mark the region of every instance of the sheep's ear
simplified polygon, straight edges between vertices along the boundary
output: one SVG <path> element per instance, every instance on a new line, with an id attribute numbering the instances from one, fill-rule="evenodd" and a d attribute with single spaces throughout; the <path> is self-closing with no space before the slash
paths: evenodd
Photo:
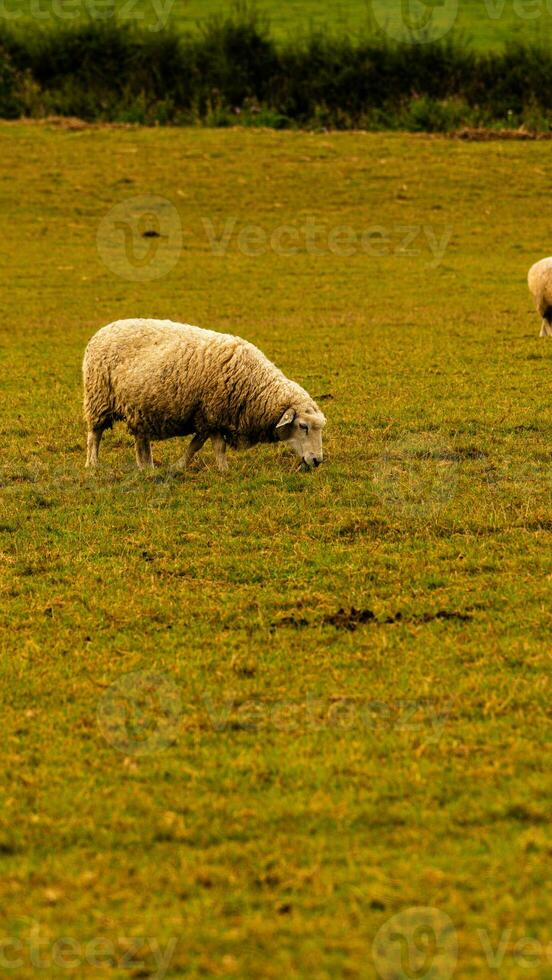
<path id="1" fill-rule="evenodd" d="M 293 409 L 288 409 L 282 416 L 276 426 L 276 429 L 279 429 L 288 425 L 292 423 L 295 417 L 296 413 Z"/>

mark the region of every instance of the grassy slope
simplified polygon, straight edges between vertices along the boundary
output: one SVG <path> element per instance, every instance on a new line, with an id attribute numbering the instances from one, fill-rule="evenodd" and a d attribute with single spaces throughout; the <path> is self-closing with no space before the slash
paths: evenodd
<path id="1" fill-rule="evenodd" d="M 25 940 L 34 920 L 45 939 L 106 937 L 122 956 L 124 936 L 178 937 L 171 976 L 372 977 L 371 940 L 387 917 L 411 905 L 434 905 L 450 914 L 459 933 L 461 977 L 497 976 L 485 962 L 476 929 L 485 929 L 494 948 L 511 928 L 500 977 L 527 977 L 511 946 L 522 935 L 549 941 L 546 822 L 551 787 L 546 756 L 550 615 L 550 346 L 540 340 L 523 279 L 529 263 L 549 250 L 548 143 L 468 145 L 423 137 L 192 131 L 57 131 L 39 126 L 3 125 L 0 193 L 3 212 L 4 313 L 0 329 L 2 435 L 0 540 L 2 741 L 0 848 L 2 930 Z M 327 465 L 304 478 L 286 454 L 269 446 L 232 457 L 229 476 L 217 475 L 207 446 L 194 472 L 171 482 L 164 467 L 179 453 L 176 442 L 156 446 L 160 483 L 135 476 L 129 439 L 121 427 L 105 439 L 101 476 L 84 473 L 79 366 L 85 341 L 101 323 L 130 314 L 166 316 L 243 333 L 316 395 L 328 394 Z M 271 229 L 310 214 L 328 225 L 385 226 L 396 247 L 407 225 L 454 231 L 443 262 L 432 269 L 427 247 L 419 255 L 246 257 L 233 245 L 225 258 L 210 254 L 200 219 L 252 221 Z M 173 200 L 185 227 L 184 248 L 174 271 L 153 283 L 123 282 L 101 264 L 95 245 L 99 220 L 120 199 L 154 192 Z M 172 747 L 143 757 L 119 751 L 102 737 L 95 716 L 112 683 L 138 670 L 159 672 L 181 697 L 182 710 Z M 350 606 L 373 609 L 381 622 L 349 631 L 323 623 L 324 617 Z M 358 699 L 366 714 L 351 725 L 345 698 Z M 280 708 L 272 720 L 267 705 L 290 700 L 310 708 Z M 229 709 L 225 729 L 216 731 L 209 715 Z M 154 729 L 160 715 L 153 702 L 145 716 Z M 540 978 L 552 978 L 550 963 L 539 960 Z M 419 704 L 409 724 L 403 702 Z M 260 699 L 253 730 L 250 698 Z M 19 976 L 36 975 L 26 959 Z M 434 617 L 457 612 L 472 620 Z"/>
<path id="2" fill-rule="evenodd" d="M 538 0 L 526 4 L 509 0 L 460 0 L 455 26 L 475 45 L 482 48 L 497 47 L 511 40 L 541 41 L 552 38 L 552 18 L 546 0 Z M 283 3 L 275 0 L 257 0 L 256 7 L 268 15 L 275 35 L 283 39 L 297 36 L 297 32 L 331 28 L 336 30 L 356 33 L 365 31 L 372 20 L 372 4 L 365 0 L 287 0 Z M 184 29 L 195 29 L 198 22 L 216 13 L 227 14 L 232 8 L 234 0 L 174 0 L 174 4 L 160 0 L 115 0 L 115 7 L 126 15 L 154 24 L 166 21 L 165 10 L 171 18 Z M 41 26 L 48 18 L 59 21 L 58 10 L 66 10 L 62 0 L 55 5 L 45 2 L 32 5 L 30 0 L 11 0 L 6 6 L 5 17 L 14 17 L 15 23 L 20 13 L 33 20 L 32 11 L 39 10 Z M 74 11 L 95 10 L 93 0 L 88 4 L 83 0 L 67 3 L 65 21 L 74 15 Z M 399 0 L 390 5 L 389 19 L 396 17 L 400 8 Z M 448 4 L 438 16 L 447 16 Z"/>
<path id="3" fill-rule="evenodd" d="M 460 0 L 456 25 L 475 45 L 483 47 L 494 47 L 520 35 L 529 40 L 536 40 L 552 33 L 552 17 L 544 1 L 527 8 L 532 15 L 530 19 L 519 15 L 517 11 L 524 11 L 525 7 L 498 0 Z M 361 32 L 372 22 L 372 4 L 367 0 L 340 0 L 334 3 L 329 0 L 288 0 L 284 3 L 278 3 L 273 0 L 258 0 L 258 9 L 267 13 L 278 37 L 294 36 L 298 28 L 306 31 L 330 26 L 338 30 Z M 232 0 L 189 0 L 185 4 L 180 0 L 175 0 L 173 15 L 180 23 L 192 26 L 210 12 L 226 11 L 232 8 Z M 396 0 L 389 5 L 389 21 L 398 16 L 401 4 Z M 383 9 L 384 4 L 380 0 L 379 8 Z M 147 0 L 142 0 L 145 10 Z"/>

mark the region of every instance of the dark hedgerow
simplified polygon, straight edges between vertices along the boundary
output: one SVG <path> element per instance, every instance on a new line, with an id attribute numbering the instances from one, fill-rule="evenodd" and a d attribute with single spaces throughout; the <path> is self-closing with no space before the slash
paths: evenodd
<path id="1" fill-rule="evenodd" d="M 8 51 L 2 47 L 0 42 L 0 118 L 17 118 L 21 113 L 23 106 L 19 95 L 21 83 L 21 76 L 14 67 L 12 59 Z"/>
<path id="2" fill-rule="evenodd" d="M 242 107 L 246 100 L 254 99 L 259 103 L 265 103 L 269 98 L 271 80 L 279 73 L 279 60 L 275 45 L 268 35 L 268 27 L 253 13 L 242 11 L 237 18 L 211 18 L 203 28 L 197 39 L 189 39 L 185 48 L 192 56 L 196 79 L 203 99 L 212 98 L 215 93 L 225 106 Z"/>
<path id="3" fill-rule="evenodd" d="M 348 40 L 335 40 L 318 36 L 310 39 L 303 47 L 290 51 L 283 51 L 280 58 L 281 70 L 273 85 L 272 97 L 282 112 L 302 122 L 308 122 L 321 107 L 329 114 L 338 113 L 353 125 L 360 124 L 367 109 L 391 109 L 422 95 L 435 99 L 445 99 L 462 93 L 463 78 L 471 76 L 474 59 L 469 52 L 449 42 L 415 47 L 401 47 L 374 41 L 355 46 Z"/>
<path id="4" fill-rule="evenodd" d="M 77 115 L 87 119 L 156 123 L 261 124 L 282 127 L 290 125 L 372 129 L 395 128 L 444 131 L 467 125 L 549 128 L 552 117 L 552 52 L 538 46 L 511 46 L 503 52 L 477 54 L 456 38 L 422 45 L 400 45 L 378 35 L 357 40 L 320 33 L 283 46 L 272 39 L 267 24 L 251 9 L 241 4 L 230 18 L 212 18 L 195 34 L 180 35 L 173 27 L 157 33 L 110 18 L 54 27 L 49 30 L 18 32 L 0 21 L 0 115 L 6 119 L 24 115 Z"/>

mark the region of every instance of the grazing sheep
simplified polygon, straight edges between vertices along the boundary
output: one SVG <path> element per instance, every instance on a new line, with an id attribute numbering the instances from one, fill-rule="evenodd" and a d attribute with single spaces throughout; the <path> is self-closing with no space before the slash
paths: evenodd
<path id="1" fill-rule="evenodd" d="M 287 378 L 252 344 L 238 337 L 164 320 L 131 319 L 117 321 L 102 328 L 91 339 L 86 349 L 83 364 L 85 418 L 88 426 L 87 467 L 97 465 L 99 446 L 103 432 L 119 420 L 124 420 L 135 439 L 136 458 L 139 468 L 153 468 L 150 441 L 180 436 L 194 435 L 187 452 L 175 465 L 184 469 L 207 439 L 212 438 L 218 469 L 227 470 L 226 446 L 251 445 L 262 442 L 286 441 L 308 468 L 317 467 L 323 460 L 322 437 L 325 417 L 305 390 Z"/>
<path id="2" fill-rule="evenodd" d="M 552 336 L 552 258 L 548 257 L 539 261 L 530 268 L 528 275 L 528 284 L 538 312 L 543 317 L 540 337 Z"/>

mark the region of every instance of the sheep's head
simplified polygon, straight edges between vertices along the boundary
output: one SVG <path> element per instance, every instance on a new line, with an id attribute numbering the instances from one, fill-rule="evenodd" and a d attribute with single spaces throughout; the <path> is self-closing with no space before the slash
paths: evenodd
<path id="1" fill-rule="evenodd" d="M 322 435 L 326 420 L 323 414 L 315 409 L 303 411 L 296 411 L 290 407 L 283 415 L 279 421 L 275 430 L 277 437 L 282 441 L 287 442 L 297 455 L 301 458 L 303 463 L 310 469 L 319 466 L 323 459 Z"/>

